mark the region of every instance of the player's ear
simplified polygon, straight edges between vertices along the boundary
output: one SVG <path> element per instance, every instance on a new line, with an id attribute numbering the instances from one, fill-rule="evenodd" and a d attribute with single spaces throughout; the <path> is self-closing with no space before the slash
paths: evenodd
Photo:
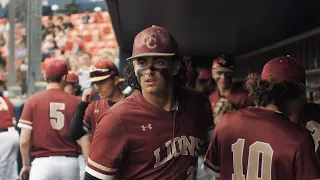
<path id="1" fill-rule="evenodd" d="M 136 77 L 139 77 L 137 75 L 137 71 L 135 65 L 135 60 L 132 60 L 132 64 L 134 72 Z"/>
<path id="2" fill-rule="evenodd" d="M 44 73 L 43 77 L 45 81 L 47 81 L 47 77 L 45 73 Z"/>
<path id="3" fill-rule="evenodd" d="M 118 85 L 119 84 L 120 76 L 115 76 L 113 79 L 115 85 Z"/>
<path id="4" fill-rule="evenodd" d="M 177 75 L 179 73 L 181 66 L 181 61 L 174 61 L 173 64 L 173 75 Z"/>

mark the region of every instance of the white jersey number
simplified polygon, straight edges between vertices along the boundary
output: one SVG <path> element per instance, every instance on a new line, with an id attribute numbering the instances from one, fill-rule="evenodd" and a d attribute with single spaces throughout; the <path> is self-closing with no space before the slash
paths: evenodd
<path id="1" fill-rule="evenodd" d="M 63 103 L 57 103 L 51 102 L 50 105 L 50 123 L 53 129 L 57 130 L 61 130 L 64 126 L 65 117 L 63 113 L 59 111 L 64 110 L 65 110 L 65 104 Z"/>
<path id="2" fill-rule="evenodd" d="M 251 145 L 250 144 L 248 159 L 247 172 L 246 176 L 244 175 L 243 170 L 243 153 L 245 140 L 240 138 L 239 138 L 236 143 L 232 144 L 233 158 L 233 164 L 234 172 L 232 175 L 232 180 L 271 180 L 271 168 L 272 164 L 273 150 L 270 145 L 271 144 L 256 141 L 256 142 Z M 261 161 L 261 166 L 259 166 L 259 159 L 260 155 L 262 156 Z M 259 175 L 259 167 L 261 167 L 261 174 L 259 178 Z"/>
<path id="3" fill-rule="evenodd" d="M 310 131 L 311 131 L 311 133 L 313 137 L 315 145 L 315 150 L 316 152 L 319 146 L 320 136 L 320 124 L 314 121 L 310 121 L 306 124 L 306 128 Z"/>
<path id="4" fill-rule="evenodd" d="M 8 111 L 8 106 L 4 99 L 1 97 L 0 98 L 0 111 Z"/>

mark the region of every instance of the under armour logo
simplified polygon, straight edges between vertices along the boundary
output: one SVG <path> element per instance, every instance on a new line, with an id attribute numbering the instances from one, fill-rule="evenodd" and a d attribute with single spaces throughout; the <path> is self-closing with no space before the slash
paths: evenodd
<path id="1" fill-rule="evenodd" d="M 94 112 L 95 113 L 99 113 L 99 109 L 95 109 Z"/>
<path id="2" fill-rule="evenodd" d="M 144 126 L 144 125 L 141 126 L 142 130 L 142 131 L 146 131 L 147 127 L 150 131 L 152 128 L 151 124 L 148 124 L 148 126 Z"/>

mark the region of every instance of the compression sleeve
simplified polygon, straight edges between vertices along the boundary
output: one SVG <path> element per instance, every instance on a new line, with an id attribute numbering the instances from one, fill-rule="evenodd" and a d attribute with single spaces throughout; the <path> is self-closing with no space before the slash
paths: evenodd
<path id="1" fill-rule="evenodd" d="M 79 104 L 75 113 L 70 124 L 69 129 L 68 135 L 69 139 L 75 141 L 79 139 L 84 135 L 86 134 L 86 132 L 83 128 L 83 120 L 85 113 L 87 106 L 88 108 L 89 103 L 81 101 Z"/>
<path id="2" fill-rule="evenodd" d="M 102 180 L 100 179 L 99 179 L 93 176 L 86 172 L 85 175 L 85 176 L 84 180 Z"/>

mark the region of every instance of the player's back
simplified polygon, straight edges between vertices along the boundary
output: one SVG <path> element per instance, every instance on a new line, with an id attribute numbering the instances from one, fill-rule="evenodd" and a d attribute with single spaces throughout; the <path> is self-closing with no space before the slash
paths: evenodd
<path id="1" fill-rule="evenodd" d="M 58 89 L 50 89 L 45 91 L 35 94 L 28 99 L 24 111 L 30 111 L 31 115 L 28 115 L 28 112 L 22 114 L 22 120 L 32 121 L 32 127 L 33 131 L 32 142 L 33 146 L 32 147 L 31 155 L 37 157 L 56 156 L 60 155 L 65 156 L 77 157 L 77 146 L 76 142 L 70 141 L 68 138 L 68 127 L 79 102 L 79 100 L 75 97 L 66 93 L 62 90 Z"/>
<path id="2" fill-rule="evenodd" d="M 242 176 L 248 179 L 280 180 L 301 179 L 307 180 L 309 176 L 299 175 L 299 166 L 309 166 L 303 168 L 310 168 L 310 172 L 314 177 L 313 163 L 308 164 L 308 159 L 302 159 L 304 153 L 308 153 L 304 148 L 301 152 L 301 146 L 309 146 L 310 138 L 309 133 L 302 128 L 292 122 L 280 113 L 264 109 L 251 107 L 230 113 L 223 117 L 217 127 L 214 134 L 217 134 L 218 147 L 221 179 L 235 180 Z M 312 152 L 308 155 L 311 156 Z"/>
<path id="3" fill-rule="evenodd" d="M 315 145 L 315 150 L 318 157 L 320 160 L 320 147 L 319 149 L 320 141 L 320 106 L 319 104 L 311 103 L 306 103 L 308 104 L 304 104 L 300 110 L 290 118 L 292 121 L 308 129 L 311 133 L 313 137 Z"/>

